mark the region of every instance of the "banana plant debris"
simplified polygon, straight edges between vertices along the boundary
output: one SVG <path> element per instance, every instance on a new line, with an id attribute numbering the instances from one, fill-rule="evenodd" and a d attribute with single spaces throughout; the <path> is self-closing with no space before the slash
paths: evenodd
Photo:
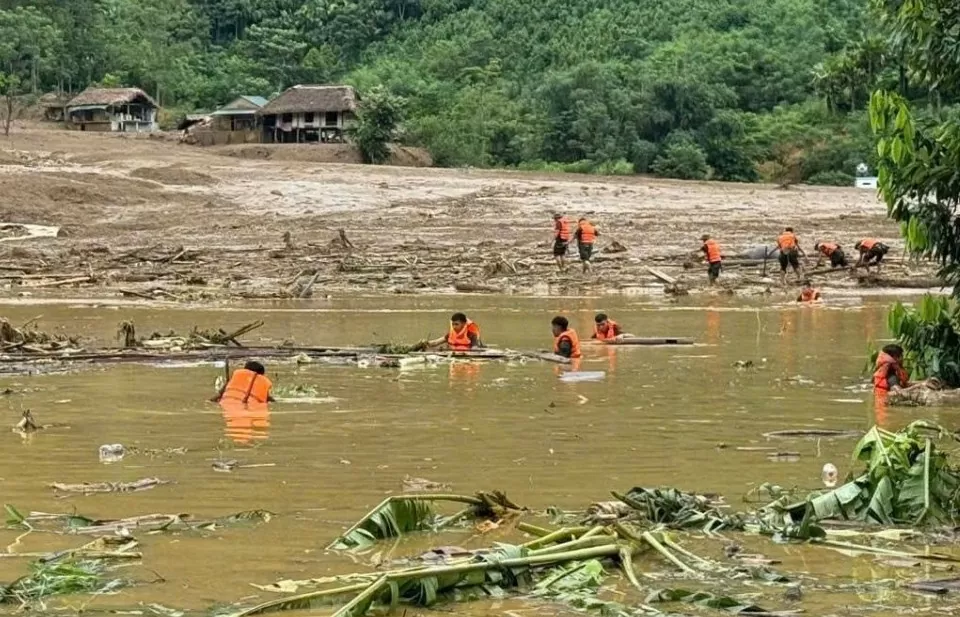
<path id="1" fill-rule="evenodd" d="M 955 543 L 954 521 L 960 518 L 960 470 L 951 463 L 949 451 L 938 447 L 954 437 L 940 426 L 917 421 L 896 433 L 875 427 L 862 436 L 853 451 L 854 470 L 840 487 L 806 493 L 766 484 L 753 492 L 770 496 L 757 509 L 735 510 L 719 495 L 699 494 L 666 487 L 636 487 L 578 510 L 530 510 L 514 503 L 503 492 L 403 494 L 387 497 L 328 544 L 326 550 L 349 554 L 355 563 L 370 562 L 362 571 L 253 585 L 260 591 L 278 596 L 253 604 L 247 600 L 217 613 L 237 617 L 330 606 L 333 617 L 359 617 L 378 610 L 511 596 L 558 604 L 595 614 L 628 617 L 644 615 L 686 615 L 685 610 L 710 610 L 757 616 L 786 616 L 801 613 L 803 576 L 773 569 L 779 560 L 743 550 L 730 536 L 769 538 L 778 543 L 803 544 L 847 556 L 881 560 L 890 568 L 921 563 L 950 569 L 960 558 L 930 549 L 934 543 Z M 39 594 L 108 592 L 130 583 L 111 574 L 116 562 L 139 562 L 139 534 L 210 532 L 231 524 L 268 522 L 274 514 L 258 509 L 216 519 L 196 520 L 186 514 L 156 514 L 111 520 L 94 520 L 78 514 L 22 513 L 7 505 L 8 528 L 65 535 L 94 535 L 95 540 L 68 550 L 18 555 L 35 560 L 30 574 L 4 587 L 0 598 L 6 602 L 29 602 Z M 951 593 L 955 579 L 920 580 L 911 586 L 886 578 L 858 584 L 910 593 Z M 433 537 L 447 541 L 425 551 L 421 540 Z M 57 581 L 72 575 L 77 580 L 41 587 L 40 578 Z M 488 529 L 496 530 L 495 539 L 477 547 Z M 716 552 L 694 551 L 705 543 L 717 543 Z M 432 487 L 434 483 L 413 477 L 409 483 Z"/>

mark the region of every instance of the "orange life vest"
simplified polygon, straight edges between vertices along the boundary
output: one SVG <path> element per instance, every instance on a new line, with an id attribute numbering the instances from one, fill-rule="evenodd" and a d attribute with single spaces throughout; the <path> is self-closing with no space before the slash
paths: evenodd
<path id="1" fill-rule="evenodd" d="M 569 340 L 571 344 L 571 351 L 570 358 L 581 358 L 581 352 L 579 338 L 575 330 L 569 328 L 555 338 L 554 353 L 559 355 L 560 351 L 560 341 L 565 338 Z"/>
<path id="2" fill-rule="evenodd" d="M 785 232 L 778 237 L 778 246 L 781 252 L 790 252 L 796 249 L 798 245 L 798 240 L 795 234 L 791 232 Z"/>
<path id="3" fill-rule="evenodd" d="M 713 240 L 711 239 L 704 242 L 704 246 L 706 250 L 707 260 L 710 264 L 720 262 L 722 261 L 720 246 Z"/>
<path id="4" fill-rule="evenodd" d="M 595 338 L 599 340 L 612 340 L 616 338 L 616 331 L 618 324 L 612 320 L 607 320 L 607 326 L 606 330 L 601 330 L 599 325 L 595 324 Z"/>
<path id="5" fill-rule="evenodd" d="M 909 382 L 909 376 L 900 363 L 887 353 L 881 351 L 878 355 L 876 362 L 876 369 L 873 375 L 873 384 L 875 389 L 885 391 L 889 390 L 890 386 L 888 379 L 892 371 L 896 374 L 900 386 L 903 387 L 907 386 Z"/>
<path id="6" fill-rule="evenodd" d="M 246 403 L 267 403 L 272 383 L 267 377 L 246 369 L 238 369 L 232 375 L 220 400 L 234 400 Z"/>
<path id="7" fill-rule="evenodd" d="M 839 249 L 839 245 L 835 243 L 820 243 L 819 247 L 822 254 L 827 257 L 831 256 Z"/>
<path id="8" fill-rule="evenodd" d="M 245 404 L 238 400 L 224 398 L 220 403 L 225 421 L 225 435 L 238 444 L 248 444 L 255 440 L 262 440 L 268 438 L 270 422 L 270 411 L 267 403 L 249 402 Z"/>
<path id="9" fill-rule="evenodd" d="M 810 302 L 815 300 L 819 297 L 819 292 L 815 289 L 805 289 L 801 291 L 800 302 Z"/>
<path id="10" fill-rule="evenodd" d="M 579 242 L 583 244 L 593 244 L 596 238 L 596 229 L 589 221 L 584 221 L 580 223 L 579 222 L 580 238 Z"/>
<path id="11" fill-rule="evenodd" d="M 860 241 L 861 250 L 868 251 L 872 249 L 877 243 L 876 239 L 867 238 Z"/>
<path id="12" fill-rule="evenodd" d="M 474 334 L 479 341 L 480 333 L 479 327 L 472 321 L 468 319 L 466 323 L 459 333 L 451 325 L 450 330 L 446 338 L 446 342 L 451 349 L 455 351 L 471 350 L 472 346 L 469 335 Z"/>
<path id="13" fill-rule="evenodd" d="M 566 217 L 562 217 L 556 221 L 555 228 L 557 233 L 556 238 L 562 241 L 569 241 L 571 237 L 570 226 L 569 222 Z"/>

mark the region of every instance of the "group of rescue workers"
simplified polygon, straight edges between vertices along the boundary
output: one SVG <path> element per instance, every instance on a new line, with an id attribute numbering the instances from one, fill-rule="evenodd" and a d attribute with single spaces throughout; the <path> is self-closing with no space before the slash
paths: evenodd
<path id="1" fill-rule="evenodd" d="M 797 302 L 813 302 L 821 299 L 821 295 L 805 277 L 805 270 L 801 258 L 807 257 L 792 227 L 786 227 L 777 239 L 775 250 L 767 255 L 777 254 L 780 270 L 781 285 L 786 285 L 787 268 L 792 269 L 798 280 L 803 286 Z M 854 247 L 859 253 L 859 258 L 853 269 L 864 267 L 868 272 L 871 267 L 879 268 L 890 247 L 872 238 L 864 238 L 856 243 Z M 702 238 L 701 250 L 708 265 L 707 275 L 710 285 L 716 284 L 722 269 L 723 258 L 718 243 L 706 233 Z M 846 254 L 838 242 L 815 242 L 814 249 L 819 257 L 814 267 L 819 268 L 825 260 L 829 260 L 831 269 L 851 267 Z"/>
<path id="2" fill-rule="evenodd" d="M 233 373 L 214 399 L 227 409 L 232 406 L 246 408 L 250 405 L 264 405 L 273 400 L 271 394 L 272 385 L 261 362 L 251 361 Z M 567 218 L 559 213 L 554 215 L 555 227 L 553 254 L 561 271 L 566 267 L 565 258 L 570 241 L 576 239 L 584 272 L 589 272 L 594 242 L 600 233 L 587 218 L 580 218 L 574 232 Z M 460 312 L 451 315 L 449 330 L 445 336 L 426 342 L 426 348 L 456 351 L 470 351 L 484 348 L 479 325 Z M 878 393 L 909 386 L 908 374 L 903 366 L 903 349 L 897 345 L 887 345 L 878 355 L 872 382 Z M 799 282 L 804 278 L 804 267 L 799 258 L 806 256 L 793 229 L 787 226 L 777 239 L 776 245 L 781 273 L 781 283 L 785 285 L 788 268 L 792 268 Z M 575 361 L 582 356 L 581 339 L 566 317 L 556 315 L 551 322 L 554 354 Z M 592 339 L 602 343 L 615 343 L 632 336 L 624 332 L 620 325 L 603 313 L 595 315 Z M 889 248 L 878 240 L 865 238 L 854 245 L 860 256 L 854 267 L 879 267 Z M 715 284 L 721 274 L 723 259 L 719 244 L 709 235 L 703 235 L 701 250 L 708 265 L 707 273 L 710 284 Z M 844 268 L 850 265 L 842 247 L 834 242 L 819 242 L 813 245 L 819 256 L 816 267 L 828 259 L 832 268 Z M 809 302 L 820 300 L 820 294 L 805 280 L 798 301 Z"/>
<path id="3" fill-rule="evenodd" d="M 243 368 L 235 371 L 213 399 L 225 408 L 255 405 L 264 405 L 273 400 L 271 393 L 272 382 L 266 375 L 265 367 L 259 362 L 249 360 Z M 479 326 L 462 312 L 451 315 L 449 331 L 445 336 L 427 342 L 427 348 L 453 351 L 469 351 L 484 349 Z M 558 315 L 550 321 L 554 341 L 552 353 L 574 361 L 582 357 L 581 340 L 576 330 L 571 327 L 567 318 Z M 594 329 L 591 339 L 604 343 L 617 342 L 633 335 L 624 332 L 620 325 L 603 313 L 599 313 L 594 318 Z"/>

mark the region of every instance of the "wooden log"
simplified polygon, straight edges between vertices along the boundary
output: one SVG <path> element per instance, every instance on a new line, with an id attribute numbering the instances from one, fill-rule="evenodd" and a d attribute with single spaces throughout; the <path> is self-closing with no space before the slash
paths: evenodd
<path id="1" fill-rule="evenodd" d="M 691 345 L 695 342 L 691 338 L 681 337 L 632 337 L 619 340 L 607 340 L 602 342 L 609 345 L 644 345 L 648 346 L 671 345 Z"/>
<path id="2" fill-rule="evenodd" d="M 67 285 L 80 283 L 93 282 L 94 280 L 92 276 L 87 275 L 81 276 L 54 281 L 38 283 L 27 285 L 23 287 L 36 288 L 57 287 Z"/>
<path id="3" fill-rule="evenodd" d="M 677 279 L 668 275 L 657 269 L 653 268 L 649 266 L 644 267 L 649 273 L 662 282 L 668 285 L 674 285 L 677 283 Z"/>

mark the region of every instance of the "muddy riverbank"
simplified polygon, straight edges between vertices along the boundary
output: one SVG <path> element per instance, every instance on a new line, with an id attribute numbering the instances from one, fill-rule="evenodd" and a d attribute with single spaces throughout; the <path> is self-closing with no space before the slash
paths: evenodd
<path id="1" fill-rule="evenodd" d="M 59 237 L 0 242 L 0 285 L 4 296 L 36 298 L 67 295 L 150 298 L 180 302 L 238 298 L 287 298 L 300 296 L 312 280 L 312 297 L 349 293 L 424 294 L 451 292 L 581 295 L 621 293 L 662 295 L 664 285 L 648 269 L 653 267 L 701 294 L 706 280 L 704 268 L 692 260 L 702 233 L 712 233 L 730 259 L 757 245 L 771 245 L 783 225 L 793 225 L 810 253 L 815 240 L 833 240 L 850 249 L 860 237 L 874 236 L 894 247 L 890 258 L 900 257 L 898 231 L 872 192 L 852 188 L 798 187 L 782 190 L 771 186 L 484 171 L 317 164 L 301 161 L 249 160 L 157 140 L 37 130 L 12 135 L 0 159 L 0 188 L 8 198 L 0 207 L 0 222 L 29 223 L 61 227 Z M 601 231 L 594 273 L 584 276 L 577 266 L 558 274 L 551 258 L 551 212 L 590 217 Z M 887 287 L 930 286 L 930 267 L 896 264 L 883 279 L 864 279 L 844 273 L 817 274 L 816 283 L 838 295 L 858 295 Z M 770 277 L 776 267 L 731 262 L 724 274 L 724 295 L 791 297 L 797 289 L 780 290 Z"/>

